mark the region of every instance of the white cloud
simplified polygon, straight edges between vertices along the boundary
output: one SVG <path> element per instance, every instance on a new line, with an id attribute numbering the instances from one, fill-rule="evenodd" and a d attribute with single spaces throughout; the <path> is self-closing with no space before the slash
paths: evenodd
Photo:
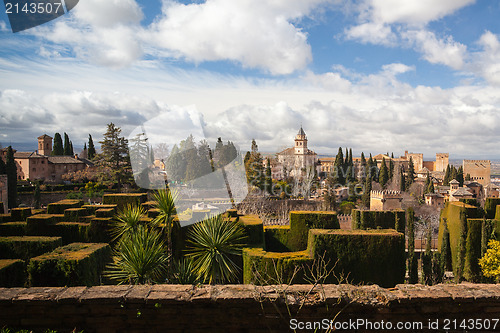
<path id="1" fill-rule="evenodd" d="M 471 70 L 484 78 L 489 83 L 496 86 L 500 86 L 500 43 L 498 36 L 487 30 L 479 39 L 478 43 L 482 50 L 474 54 L 472 62 L 470 66 Z"/>
<path id="2" fill-rule="evenodd" d="M 366 0 L 371 8 L 372 19 L 377 22 L 390 23 L 397 23 L 420 24 L 436 20 L 453 13 L 462 8 L 475 2 L 475 0 L 421 0 L 417 1 L 413 0 Z"/>
<path id="3" fill-rule="evenodd" d="M 194 62 L 225 60 L 229 60 L 241 63 L 243 67 L 260 68 L 273 74 L 288 74 L 304 68 L 312 58 L 311 49 L 307 41 L 307 35 L 293 24 L 293 21 L 308 15 L 316 8 L 329 0 L 299 1 L 300 0 L 289 1 L 244 0 L 240 1 L 226 0 L 210 0 L 203 3 L 193 3 L 186 5 L 173 1 L 165 0 L 162 15 L 152 26 L 153 35 L 151 39 L 151 43 L 162 48 L 171 56 L 182 58 Z"/>
<path id="4" fill-rule="evenodd" d="M 396 34 L 392 32 L 391 26 L 381 23 L 367 22 L 345 29 L 345 34 L 348 39 L 358 40 L 363 43 L 380 44 L 378 45 L 395 46 L 396 44 L 397 38 Z"/>
<path id="5" fill-rule="evenodd" d="M 467 53 L 467 47 L 463 44 L 457 42 L 450 36 L 444 39 L 438 39 L 434 33 L 426 30 L 409 30 L 411 31 L 402 32 L 401 37 L 406 40 L 409 44 L 414 46 L 423 56 L 424 59 L 433 64 L 442 64 L 457 70 L 462 69 Z"/>

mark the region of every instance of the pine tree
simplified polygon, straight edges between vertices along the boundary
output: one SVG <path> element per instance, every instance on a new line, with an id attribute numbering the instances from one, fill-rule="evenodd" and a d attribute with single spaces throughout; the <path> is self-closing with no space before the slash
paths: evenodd
<path id="1" fill-rule="evenodd" d="M 122 183 L 130 180 L 132 175 L 131 173 L 130 158 L 128 148 L 128 140 L 124 137 L 121 136 L 121 128 L 117 127 L 112 123 L 108 124 L 106 133 L 104 133 L 103 140 L 100 142 L 102 151 L 98 158 L 98 165 L 106 169 L 110 176 L 114 184 L 117 184 L 118 189 L 121 189 Z"/>
<path id="2" fill-rule="evenodd" d="M 15 163 L 14 154 L 13 150 L 11 146 L 9 146 L 7 151 L 6 160 L 6 169 L 8 188 L 8 207 L 13 208 L 17 207 L 17 168 Z"/>
<path id="3" fill-rule="evenodd" d="M 65 134 L 64 132 L 64 144 L 63 151 L 64 151 L 63 155 L 68 156 L 72 155 L 71 154 L 71 150 L 69 137 L 66 132 Z"/>
<path id="4" fill-rule="evenodd" d="M 52 153 L 53 156 L 60 156 L 64 155 L 64 151 L 62 139 L 60 134 L 59 133 L 55 133 L 54 138 L 54 143 Z"/>
<path id="5" fill-rule="evenodd" d="M 91 160 L 95 157 L 96 153 L 96 152 L 93 141 L 92 137 L 89 133 L 88 148 L 88 159 Z"/>
<path id="6" fill-rule="evenodd" d="M 385 160 L 385 156 L 382 160 L 381 166 L 379 174 L 379 182 L 382 187 L 385 187 L 387 183 L 389 178 L 389 174 L 387 166 Z"/>

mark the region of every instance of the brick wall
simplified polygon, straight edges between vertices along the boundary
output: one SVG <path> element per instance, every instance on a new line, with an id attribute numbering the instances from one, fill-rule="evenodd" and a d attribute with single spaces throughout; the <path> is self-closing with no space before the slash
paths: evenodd
<path id="1" fill-rule="evenodd" d="M 500 319 L 500 285 L 448 284 L 428 287 L 417 285 L 399 285 L 395 288 L 385 289 L 375 286 L 326 285 L 311 291 L 308 285 L 290 286 L 285 293 L 281 286 L 258 287 L 251 285 L 189 286 L 169 285 L 76 287 L 68 288 L 0 288 L 0 327 L 27 328 L 37 330 L 54 329 L 60 332 L 70 332 L 75 328 L 89 332 L 191 332 L 288 332 L 291 318 L 301 321 L 318 321 L 335 318 L 338 323 L 362 319 L 372 322 L 405 322 L 416 321 L 421 322 L 425 330 L 430 321 L 440 320 L 441 329 L 445 320 L 480 319 Z"/>

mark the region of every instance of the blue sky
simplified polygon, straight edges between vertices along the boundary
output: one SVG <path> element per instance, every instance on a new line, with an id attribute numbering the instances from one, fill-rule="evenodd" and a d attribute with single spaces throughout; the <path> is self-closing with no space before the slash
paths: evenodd
<path id="1" fill-rule="evenodd" d="M 83 0 L 69 14 L 36 28 L 13 34 L 3 9 L 0 18 L 0 143 L 34 148 L 35 138 L 43 133 L 68 132 L 76 148 L 82 146 L 90 132 L 98 140 L 110 121 L 122 127 L 125 134 L 146 123 L 159 143 L 166 132 L 175 132 L 166 119 L 176 117 L 171 123 L 189 129 L 201 119 L 207 137 L 211 140 L 220 136 L 248 150 L 251 139 L 255 137 L 262 151 L 277 151 L 292 144 L 294 135 L 303 123 L 311 148 L 320 153 L 334 154 L 340 146 L 353 148 L 355 154 L 389 152 L 399 155 L 406 150 L 424 153 L 429 160 L 437 152 L 449 152 L 451 158 L 500 158 L 500 23 L 500 2 L 493 0 L 357 0 L 229 0 L 185 1 Z"/>

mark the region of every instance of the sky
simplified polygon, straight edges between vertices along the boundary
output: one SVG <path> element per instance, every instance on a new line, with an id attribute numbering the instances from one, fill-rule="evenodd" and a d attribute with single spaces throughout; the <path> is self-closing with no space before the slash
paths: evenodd
<path id="1" fill-rule="evenodd" d="M 335 154 L 339 146 L 352 148 L 355 155 L 393 152 L 397 157 L 406 151 L 424 153 L 425 160 L 433 160 L 435 153 L 448 152 L 451 158 L 500 159 L 500 2 L 496 0 L 222 0 L 193 1 L 82 0 L 72 11 L 46 24 L 13 34 L 3 7 L 0 14 L 0 143 L 23 150 L 36 148 L 36 138 L 43 134 L 68 133 L 76 150 L 81 149 L 90 133 L 99 142 L 109 122 L 121 127 L 125 136 L 140 128 L 150 133 L 152 143 L 166 142 L 173 145 L 172 133 L 201 132 L 211 143 L 218 137 L 235 142 L 243 150 L 248 150 L 253 137 L 263 152 L 276 152 L 293 145 L 294 136 L 302 125 L 309 139 L 309 147 L 320 154 Z"/>

